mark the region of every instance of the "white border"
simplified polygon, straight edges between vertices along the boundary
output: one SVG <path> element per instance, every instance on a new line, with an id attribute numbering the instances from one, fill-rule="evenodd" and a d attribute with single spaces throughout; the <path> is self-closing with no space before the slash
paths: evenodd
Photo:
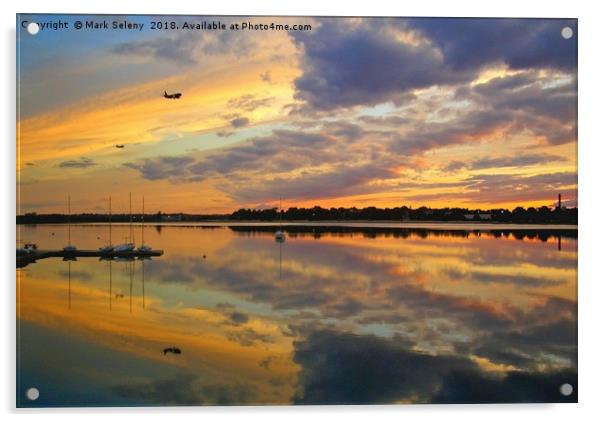
<path id="1" fill-rule="evenodd" d="M 598 218 L 602 210 L 600 187 L 601 130 L 600 79 L 602 73 L 600 47 L 602 23 L 593 2 L 561 1 L 530 2 L 526 0 L 500 0 L 495 3 L 481 1 L 455 0 L 400 2 L 381 0 L 358 1 L 308 0 L 289 2 L 279 0 L 243 1 L 220 0 L 213 3 L 178 0 L 161 1 L 141 0 L 82 0 L 78 3 L 68 0 L 23 0 L 10 4 L 6 0 L 1 3 L 3 39 L 2 91 L 5 95 L 1 117 L 5 135 L 2 145 L 3 174 L 2 195 L 5 204 L 0 234 L 2 240 L 3 294 L 2 318 L 4 345 L 0 350 L 4 367 L 0 390 L 0 409 L 11 418 L 19 414 L 26 419 L 41 417 L 50 421 L 83 418 L 104 421 L 107 417 L 126 418 L 143 413 L 146 422 L 171 418 L 218 418 L 228 420 L 299 420 L 341 417 L 355 422 L 369 418 L 393 420 L 419 417 L 423 420 L 460 419 L 464 421 L 507 421 L 512 418 L 536 418 L 547 421 L 590 420 L 599 412 L 601 330 L 600 325 L 601 276 L 595 264 L 601 253 L 595 241 L 602 239 Z M 14 259 L 15 215 L 15 17 L 16 13 L 84 13 L 285 15 L 426 16 L 564 17 L 579 18 L 579 250 L 579 405 L 509 405 L 475 406 L 452 405 L 428 406 L 269 407 L 225 408 L 82 409 L 27 411 L 14 411 L 15 307 Z"/>

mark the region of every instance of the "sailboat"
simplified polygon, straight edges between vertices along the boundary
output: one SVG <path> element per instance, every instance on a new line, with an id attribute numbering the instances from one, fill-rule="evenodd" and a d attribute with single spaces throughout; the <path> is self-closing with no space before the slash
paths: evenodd
<path id="1" fill-rule="evenodd" d="M 68 245 L 63 248 L 64 253 L 65 252 L 75 252 L 77 248 L 71 244 L 71 221 L 70 200 L 70 196 L 68 196 Z"/>
<path id="2" fill-rule="evenodd" d="M 133 242 L 132 216 L 131 203 L 131 193 L 130 191 L 129 198 L 129 202 L 130 224 L 130 235 L 129 242 L 117 245 L 114 248 L 114 252 L 118 253 L 123 252 L 129 252 L 134 250 L 135 249 L 135 245 Z"/>
<path id="3" fill-rule="evenodd" d="M 280 200 L 280 205 L 279 209 L 280 217 L 280 228 L 276 231 L 275 236 L 275 240 L 278 242 L 284 242 L 285 240 L 285 234 L 282 229 L 282 214 L 281 197 Z"/>
<path id="4" fill-rule="evenodd" d="M 106 246 L 99 248 L 99 251 L 103 253 L 108 253 L 113 252 L 114 246 L 113 248 L 112 241 L 112 235 L 111 224 L 112 220 L 111 203 L 111 197 L 109 197 L 109 242 Z"/>
<path id="5" fill-rule="evenodd" d="M 142 226 L 141 230 L 142 234 L 142 245 L 137 249 L 138 251 L 144 253 L 149 252 L 153 249 L 151 247 L 144 244 L 144 225 L 145 227 L 144 220 L 145 213 L 144 200 L 144 196 L 142 199 Z"/>

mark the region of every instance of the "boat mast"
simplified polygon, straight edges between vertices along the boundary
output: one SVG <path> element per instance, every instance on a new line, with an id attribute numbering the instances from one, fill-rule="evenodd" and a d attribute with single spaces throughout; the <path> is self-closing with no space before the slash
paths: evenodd
<path id="1" fill-rule="evenodd" d="M 70 195 L 68 195 L 68 245 L 71 245 L 71 236 L 70 219 L 70 214 L 71 216 L 70 209 Z"/>
<path id="2" fill-rule="evenodd" d="M 142 245 L 144 245 L 144 224 L 145 208 L 144 195 L 142 198 L 142 227 L 141 231 L 142 233 L 142 237 L 141 242 L 142 240 Z"/>
<path id="3" fill-rule="evenodd" d="M 112 232 L 111 228 L 112 216 L 111 202 L 111 198 L 109 195 L 109 245 L 112 245 Z"/>
<path id="4" fill-rule="evenodd" d="M 142 299 L 143 309 L 145 309 L 145 269 L 144 260 L 142 260 L 142 270 L 141 268 L 142 274 Z"/>
<path id="5" fill-rule="evenodd" d="M 130 222 L 130 243 L 133 243 L 133 233 L 132 218 L 132 214 L 131 195 L 131 191 L 129 194 L 129 204 Z"/>
<path id="6" fill-rule="evenodd" d="M 68 263 L 68 309 L 71 310 L 71 260 L 69 260 Z"/>
<path id="7" fill-rule="evenodd" d="M 109 260 L 109 302 L 110 310 L 112 310 L 112 260 Z"/>

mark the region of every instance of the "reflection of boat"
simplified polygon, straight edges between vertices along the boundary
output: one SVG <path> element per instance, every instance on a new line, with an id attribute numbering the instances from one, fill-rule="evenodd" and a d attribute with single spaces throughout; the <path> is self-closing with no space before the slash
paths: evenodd
<path id="1" fill-rule="evenodd" d="M 71 238 L 70 217 L 70 196 L 68 196 L 68 245 L 63 248 L 63 251 L 68 252 L 74 252 L 78 249 L 75 246 L 71 245 Z"/>
<path id="2" fill-rule="evenodd" d="M 112 244 L 112 235 L 111 224 L 112 220 L 111 203 L 111 197 L 109 197 L 109 242 L 106 246 L 99 248 L 99 251 L 105 253 L 113 252 L 114 248 Z"/>
<path id="3" fill-rule="evenodd" d="M 126 252 L 133 251 L 135 248 L 135 244 L 133 241 L 132 217 L 131 202 L 131 193 L 130 191 L 129 198 L 129 203 L 130 225 L 130 233 L 129 242 L 117 245 L 114 246 L 114 252 Z"/>
<path id="4" fill-rule="evenodd" d="M 279 280 L 283 279 L 282 278 L 282 243 L 284 242 L 278 242 L 279 244 Z"/>
<path id="5" fill-rule="evenodd" d="M 142 300 L 143 310 L 145 307 L 145 268 L 144 261 L 142 261 L 141 269 L 142 277 Z"/>
<path id="6" fill-rule="evenodd" d="M 279 209 L 280 219 L 280 228 L 276 231 L 275 236 L 275 240 L 278 242 L 284 242 L 285 240 L 285 234 L 282 229 L 282 216 L 281 197 L 280 200 L 280 205 Z"/>
<path id="7" fill-rule="evenodd" d="M 142 239 L 141 240 L 142 244 L 137 250 L 140 252 L 148 252 L 152 250 L 153 249 L 149 246 L 144 244 L 144 219 L 145 211 L 144 200 L 144 196 L 142 199 L 142 222 L 141 235 Z"/>
<path id="8" fill-rule="evenodd" d="M 70 311 L 71 307 L 71 262 L 68 262 L 68 308 Z"/>

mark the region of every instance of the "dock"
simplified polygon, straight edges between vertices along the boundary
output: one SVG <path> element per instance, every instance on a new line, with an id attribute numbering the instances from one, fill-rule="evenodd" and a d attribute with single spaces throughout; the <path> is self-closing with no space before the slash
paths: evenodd
<path id="1" fill-rule="evenodd" d="M 25 267 L 27 265 L 41 259 L 57 257 L 55 258 L 62 258 L 65 260 L 74 260 L 81 257 L 97 257 L 97 258 L 110 260 L 115 259 L 141 259 L 159 256 L 163 255 L 163 250 L 138 251 L 136 250 L 124 252 L 103 252 L 99 250 L 77 250 L 73 251 L 55 250 L 39 250 L 35 249 L 28 252 L 27 254 L 17 255 L 16 260 L 17 268 Z"/>

